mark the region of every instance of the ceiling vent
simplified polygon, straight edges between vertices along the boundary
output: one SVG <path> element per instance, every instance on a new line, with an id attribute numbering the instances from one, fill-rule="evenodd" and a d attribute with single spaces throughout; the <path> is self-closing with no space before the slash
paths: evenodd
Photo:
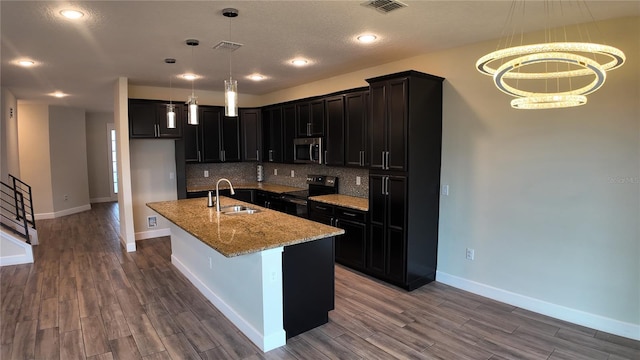
<path id="1" fill-rule="evenodd" d="M 228 52 L 232 52 L 240 48 L 243 44 L 238 43 L 230 41 L 222 41 L 219 43 L 212 47 L 215 50 L 219 50 Z"/>
<path id="2" fill-rule="evenodd" d="M 407 7 L 407 5 L 401 2 L 393 0 L 373 0 L 360 4 L 366 7 L 372 8 L 382 13 L 388 13 L 394 10 L 401 9 L 399 8 Z"/>

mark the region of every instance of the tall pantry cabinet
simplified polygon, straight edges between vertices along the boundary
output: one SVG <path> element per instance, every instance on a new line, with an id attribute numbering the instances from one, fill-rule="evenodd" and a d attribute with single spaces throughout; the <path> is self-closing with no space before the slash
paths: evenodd
<path id="1" fill-rule="evenodd" d="M 370 237 L 367 251 L 369 272 L 409 291 L 435 280 L 437 253 L 442 124 L 442 88 L 443 78 L 414 71 L 407 71 L 366 80 L 370 86 L 370 135 L 369 154 L 370 158 L 369 195 Z"/>

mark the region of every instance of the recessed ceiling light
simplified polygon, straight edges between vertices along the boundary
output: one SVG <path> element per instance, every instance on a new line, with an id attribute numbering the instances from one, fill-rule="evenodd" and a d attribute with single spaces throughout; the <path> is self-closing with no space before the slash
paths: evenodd
<path id="1" fill-rule="evenodd" d="M 370 43 L 374 42 L 377 38 L 377 36 L 372 34 L 362 34 L 364 35 L 359 35 L 357 38 L 358 41 L 362 43 Z"/>
<path id="2" fill-rule="evenodd" d="M 198 78 L 198 75 L 191 73 L 186 73 L 188 74 L 183 74 L 182 77 L 187 80 L 194 80 Z"/>
<path id="3" fill-rule="evenodd" d="M 69 19 L 78 19 L 83 17 L 84 15 L 84 13 L 80 11 L 76 10 L 68 9 L 64 9 L 66 10 L 61 10 L 60 13 L 63 16 Z"/>
<path id="4" fill-rule="evenodd" d="M 251 74 L 253 75 L 249 75 L 247 78 L 254 81 L 260 81 L 265 79 L 265 76 L 260 74 Z"/>
<path id="5" fill-rule="evenodd" d="M 304 59 L 295 59 L 291 61 L 292 64 L 296 66 L 304 66 L 308 64 L 308 60 Z"/>
<path id="6" fill-rule="evenodd" d="M 35 65 L 35 62 L 31 60 L 20 60 L 16 63 L 18 63 L 18 65 L 25 67 L 30 67 Z"/>
<path id="7" fill-rule="evenodd" d="M 68 96 L 68 94 L 66 94 L 60 91 L 56 91 L 56 92 L 51 93 L 48 95 L 53 96 L 58 98 L 62 98 Z"/>

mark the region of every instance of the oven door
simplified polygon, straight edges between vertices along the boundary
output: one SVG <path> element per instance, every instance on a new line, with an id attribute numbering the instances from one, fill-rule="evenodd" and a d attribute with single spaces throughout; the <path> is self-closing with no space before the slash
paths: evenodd
<path id="1" fill-rule="evenodd" d="M 294 163 L 305 163 L 322 164 L 322 142 L 321 138 L 298 138 L 294 140 Z"/>
<path id="2" fill-rule="evenodd" d="M 284 207 L 284 212 L 290 215 L 294 215 L 295 216 L 304 218 L 308 218 L 307 201 L 300 199 L 291 197 L 283 196 L 281 199 L 283 203 Z"/>

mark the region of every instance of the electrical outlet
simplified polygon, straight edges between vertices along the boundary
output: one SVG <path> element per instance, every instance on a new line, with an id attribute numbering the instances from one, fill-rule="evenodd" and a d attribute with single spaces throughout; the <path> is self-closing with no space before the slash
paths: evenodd
<path id="1" fill-rule="evenodd" d="M 468 248 L 466 248 L 466 259 L 469 260 L 474 260 L 475 256 L 475 252 L 474 249 Z"/>
<path id="2" fill-rule="evenodd" d="M 276 169 L 274 169 L 274 173 L 273 173 L 276 177 L 278 174 L 278 170 Z"/>
<path id="3" fill-rule="evenodd" d="M 68 195 L 66 194 L 63 196 L 64 200 L 64 201 L 68 201 Z"/>
<path id="4" fill-rule="evenodd" d="M 291 177 L 295 177 L 295 173 L 294 170 L 291 170 L 291 174 L 290 172 L 291 176 Z"/>
<path id="5" fill-rule="evenodd" d="M 148 216 L 147 219 L 147 224 L 148 228 L 153 228 L 157 227 L 157 217 L 155 216 Z"/>
<path id="6" fill-rule="evenodd" d="M 207 177 L 209 177 L 209 171 L 208 170 L 204 170 L 204 175 L 205 179 Z"/>
<path id="7" fill-rule="evenodd" d="M 175 174 L 174 172 L 170 172 L 169 175 L 169 179 L 171 180 L 175 179 Z"/>
<path id="8" fill-rule="evenodd" d="M 356 185 L 359 185 L 357 186 L 361 185 L 361 178 L 360 176 L 356 176 Z"/>

